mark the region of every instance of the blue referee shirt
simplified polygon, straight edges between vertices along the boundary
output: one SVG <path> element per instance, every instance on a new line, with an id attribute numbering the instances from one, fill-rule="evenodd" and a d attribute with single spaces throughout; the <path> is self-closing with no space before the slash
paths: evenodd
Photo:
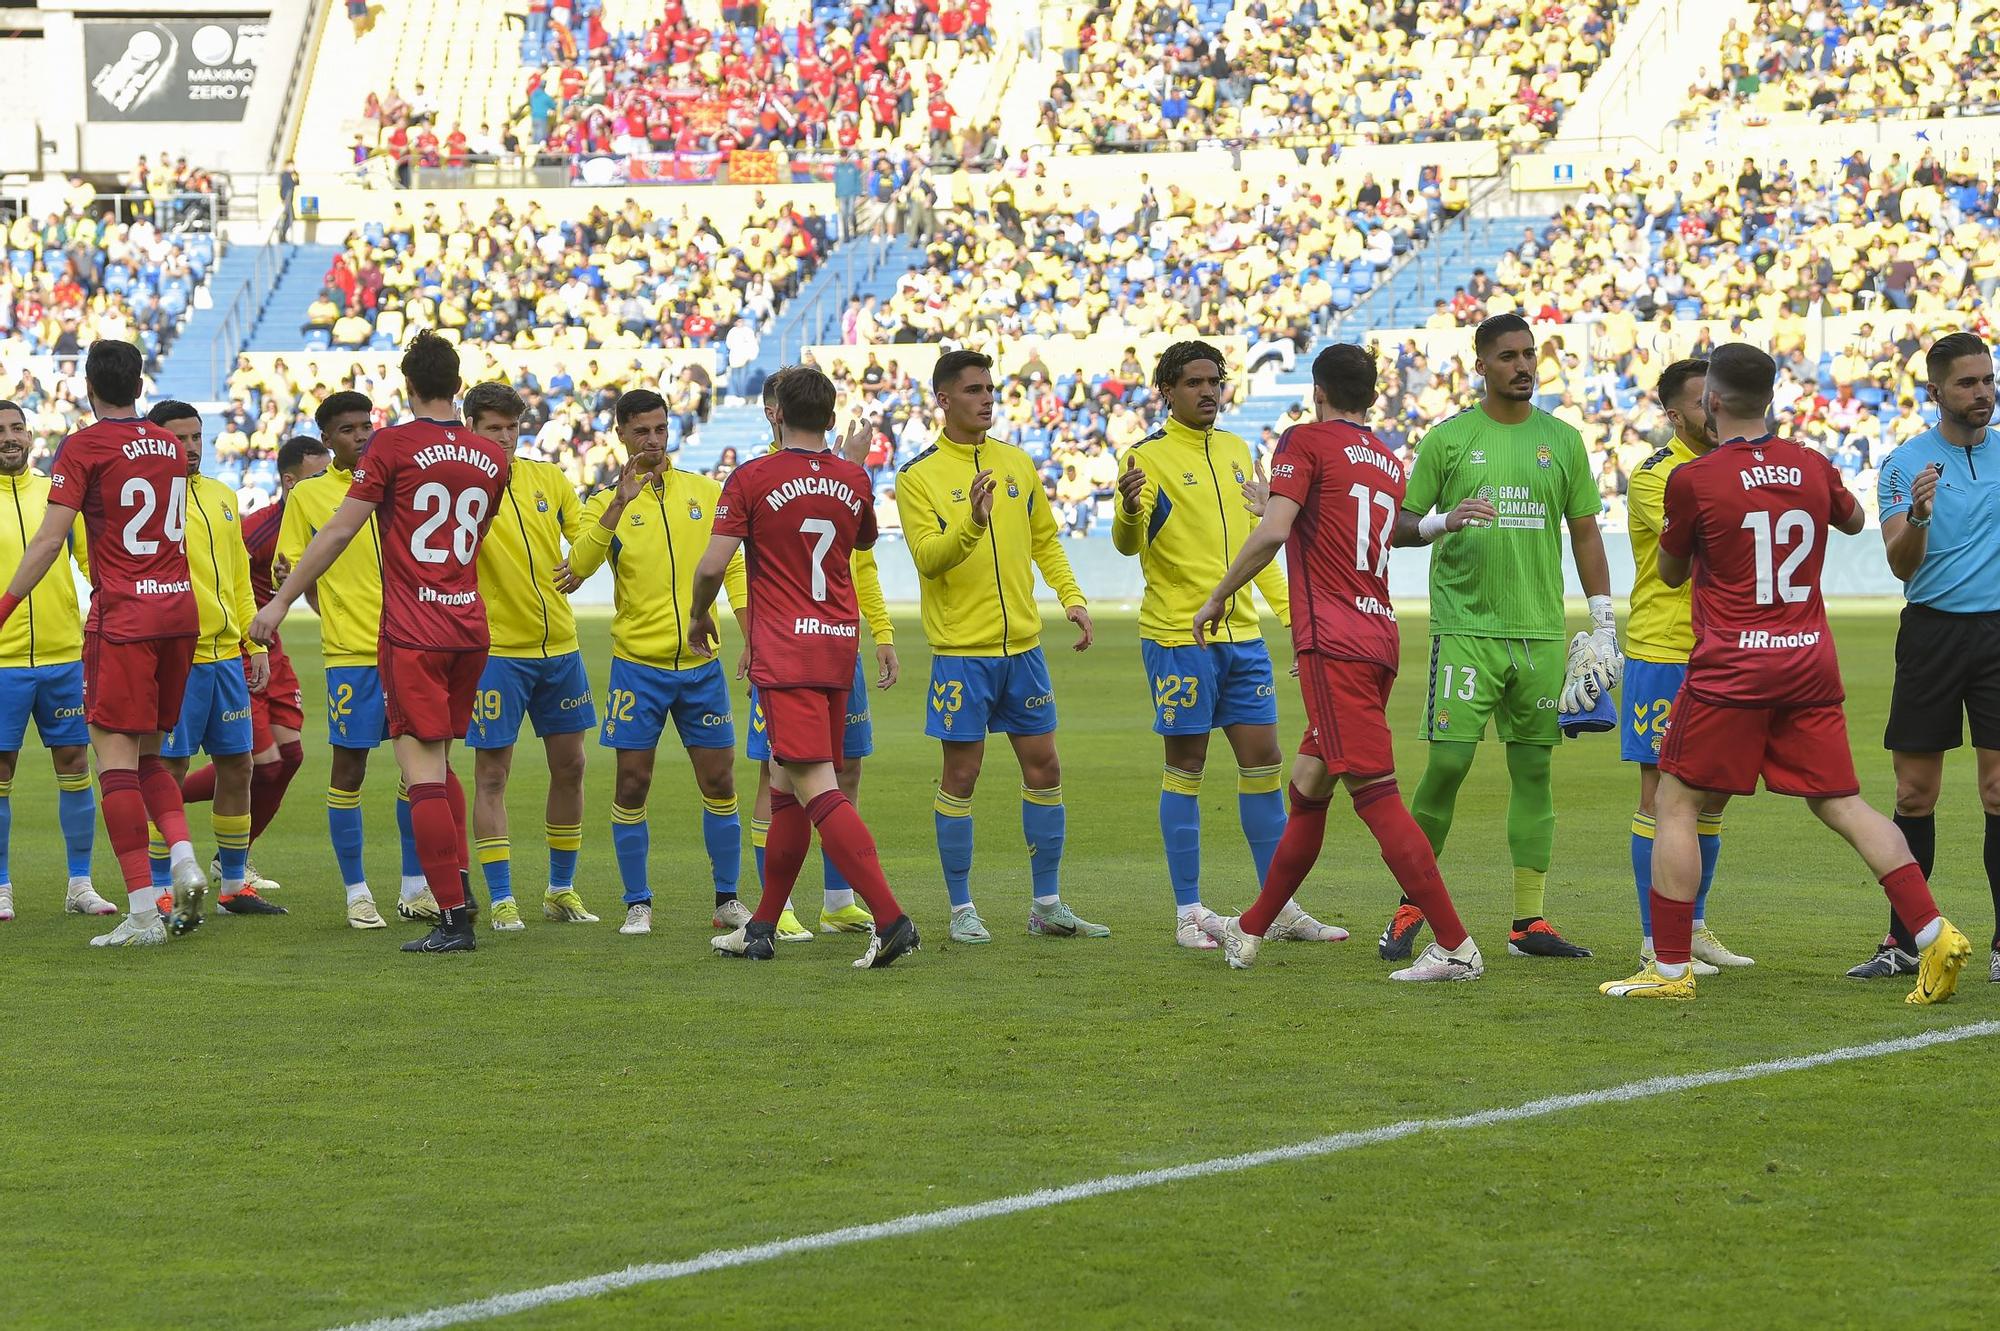
<path id="1" fill-rule="evenodd" d="M 1912 485 L 1919 471 L 1935 462 L 1943 465 L 1935 498 L 1925 557 L 1906 585 L 1907 601 L 1942 611 L 1969 614 L 2000 611 L 2000 432 L 1989 426 L 1982 441 L 1969 450 L 1953 445 L 1935 427 L 1897 447 L 1884 462 L 1878 474 L 1878 508 L 1882 520 L 1909 511 Z"/>

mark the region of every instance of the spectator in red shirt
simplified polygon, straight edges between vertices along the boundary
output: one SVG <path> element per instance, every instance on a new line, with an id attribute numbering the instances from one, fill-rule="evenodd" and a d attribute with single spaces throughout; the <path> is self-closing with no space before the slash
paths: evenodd
<path id="1" fill-rule="evenodd" d="M 949 149 L 955 110 L 942 93 L 932 95 L 928 105 L 931 150 L 935 155 Z"/>

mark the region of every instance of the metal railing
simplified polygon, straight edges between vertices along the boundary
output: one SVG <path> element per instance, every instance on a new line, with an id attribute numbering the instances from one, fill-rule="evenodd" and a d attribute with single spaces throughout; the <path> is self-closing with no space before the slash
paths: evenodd
<path id="1" fill-rule="evenodd" d="M 224 199 L 216 194 L 175 194 L 156 197 L 148 193 L 130 192 L 95 195 L 85 212 L 102 215 L 108 209 L 114 221 L 125 225 L 146 219 L 170 234 L 207 234 L 219 236 Z M 8 222 L 26 214 L 32 222 L 53 212 L 66 215 L 70 210 L 65 202 L 53 208 L 39 206 L 44 202 L 34 190 L 12 190 L 0 195 L 0 221 Z"/>
<path id="2" fill-rule="evenodd" d="M 219 400 L 240 349 L 246 344 L 268 297 L 280 278 L 294 248 L 281 234 L 282 217 L 272 227 L 263 244 L 258 248 L 252 272 L 221 313 L 221 322 L 209 347 L 208 400 Z"/>
<path id="3" fill-rule="evenodd" d="M 850 233 L 828 258 L 827 263 L 814 274 L 814 282 L 836 264 L 841 264 L 841 283 L 819 283 L 816 290 L 800 304 L 787 305 L 777 316 L 779 357 L 782 364 L 793 364 L 805 347 L 824 344 L 828 339 L 821 331 L 829 317 L 837 320 L 847 299 L 861 283 L 870 280 L 879 271 L 888 247 Z"/>
<path id="4" fill-rule="evenodd" d="M 1462 273 L 1463 253 L 1457 253 L 1448 261 L 1440 252 L 1455 239 L 1468 244 L 1492 239 L 1496 223 L 1514 220 L 1482 211 L 1482 207 L 1507 189 L 1503 176 L 1486 179 L 1472 191 L 1466 206 L 1434 230 L 1429 237 L 1379 273 L 1373 286 L 1348 310 L 1335 314 L 1329 321 L 1323 336 L 1338 338 L 1357 323 L 1362 330 L 1381 321 L 1365 317 L 1397 277 L 1414 267 L 1416 291 L 1405 294 L 1421 302 L 1438 299 L 1438 293 L 1462 284 L 1466 274 Z M 1448 282 L 1447 264 L 1452 268 Z"/>

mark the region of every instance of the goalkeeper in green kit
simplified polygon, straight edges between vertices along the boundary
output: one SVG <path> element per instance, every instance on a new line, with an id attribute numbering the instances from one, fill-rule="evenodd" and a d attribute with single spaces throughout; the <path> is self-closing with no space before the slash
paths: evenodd
<path id="1" fill-rule="evenodd" d="M 1603 504 L 1581 437 L 1571 426 L 1534 407 L 1536 350 L 1530 325 L 1516 314 L 1487 318 L 1474 333 L 1475 370 L 1483 379 L 1482 401 L 1437 425 L 1424 436 L 1394 532 L 1396 545 L 1430 544 L 1431 653 L 1422 737 L 1430 743 L 1426 769 L 1413 797 L 1411 813 L 1441 857 L 1458 797 L 1490 718 L 1505 749 L 1510 784 L 1507 830 L 1515 880 L 1509 953 L 1516 956 L 1589 957 L 1591 952 L 1566 940 L 1544 917 L 1545 880 L 1553 848 L 1555 814 L 1551 776 L 1552 751 L 1561 738 L 1558 713 L 1584 710 L 1614 688 L 1622 675 L 1605 553 L 1596 520 Z M 1565 626 L 1561 525 L 1566 525 L 1594 627 L 1562 648 Z M 1425 922 L 1422 912 L 1405 897 L 1377 944 L 1382 959 L 1407 959 Z M 1444 535 L 1445 513 L 1474 494 L 1491 500 L 1498 516 L 1491 522 Z"/>

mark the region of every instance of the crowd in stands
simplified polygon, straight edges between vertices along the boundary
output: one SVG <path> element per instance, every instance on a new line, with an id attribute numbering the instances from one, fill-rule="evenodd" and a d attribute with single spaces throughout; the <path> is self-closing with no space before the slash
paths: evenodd
<path id="1" fill-rule="evenodd" d="M 1287 368 L 1334 315 L 1353 306 L 1397 256 L 1423 241 L 1440 221 L 1464 205 L 1462 188 L 1427 166 L 1413 183 L 1381 185 L 1370 175 L 1296 184 L 1280 174 L 1267 189 L 1254 189 L 1245 177 L 1229 193 L 1199 194 L 1143 176 L 1132 195 L 1101 210 L 1079 199 L 1067 183 L 1052 189 L 1040 175 L 1004 172 L 981 192 L 960 174 L 952 197 L 904 232 L 924 243 L 927 262 L 904 273 L 886 302 L 856 297 L 842 315 L 838 340 L 850 344 L 927 342 L 939 339 L 1174 332 L 1243 336 L 1256 346 L 1251 362 L 1275 359 Z"/>
<path id="2" fill-rule="evenodd" d="M 781 146 L 809 152 L 860 153 L 898 142 L 925 146 L 935 159 L 990 161 L 998 148 L 993 124 L 976 124 L 950 98 L 946 79 L 962 53 L 991 55 L 990 0 L 855 7 L 842 22 L 819 22 L 808 16 L 787 27 L 759 19 L 758 6 L 724 7 L 725 24 L 712 28 L 695 20 L 682 0 L 665 0 L 656 21 L 632 31 L 608 27 L 600 0 L 531 1 L 521 48 L 526 74 L 515 119 L 498 130 L 482 123 L 476 134 L 447 117 L 424 86 L 367 93 L 361 114 L 373 132 L 355 141 L 356 164 L 379 152 L 392 158 L 400 183 L 410 183 L 410 167 L 446 167 L 527 153 L 628 156 L 647 152 L 702 153 Z"/>
<path id="3" fill-rule="evenodd" d="M 25 205 L 0 210 L 7 252 L 0 278 L 0 336 L 27 354 L 74 357 L 100 336 L 140 343 L 153 367 L 184 322 L 217 258 L 217 242 L 210 231 L 181 229 L 159 217 L 183 203 L 179 196 L 161 196 L 157 206 L 100 200 L 87 184 L 74 185 L 62 208 L 37 216 Z"/>
<path id="4" fill-rule="evenodd" d="M 1722 37 L 1716 78 L 1703 73 L 1690 90 L 1696 106 L 1725 105 L 1751 112 L 1809 111 L 1827 118 L 1889 113 L 1933 117 L 1991 113 L 2000 97 L 2000 0 L 1965 0 L 1961 4 L 1905 3 L 1858 5 L 1839 0 L 1757 0 L 1747 26 L 1731 18 Z"/>
<path id="5" fill-rule="evenodd" d="M 1074 47 L 1051 82 L 1038 129 L 1044 143 L 1072 150 L 1111 150 L 1212 139 L 1326 144 L 1331 138 L 1376 141 L 1504 140 L 1531 142 L 1548 133 L 1611 49 L 1625 4 L 1612 0 L 1398 0 L 1139 0 L 1128 9 L 1112 0 L 1097 0 L 1079 25 Z"/>
<path id="6" fill-rule="evenodd" d="M 470 342 L 515 348 L 585 350 L 724 345 L 742 327 L 753 337 L 816 270 L 834 238 L 832 220 L 784 201 L 759 202 L 747 225 L 726 236 L 706 217 L 660 215 L 629 198 L 613 213 L 597 207 L 578 219 L 558 218 L 532 202 L 517 214 L 501 199 L 480 217 L 463 201 L 450 213 L 431 203 L 415 216 L 395 202 L 386 220 L 349 232 L 301 329 L 304 350 L 392 350 L 418 327 L 440 327 Z"/>

